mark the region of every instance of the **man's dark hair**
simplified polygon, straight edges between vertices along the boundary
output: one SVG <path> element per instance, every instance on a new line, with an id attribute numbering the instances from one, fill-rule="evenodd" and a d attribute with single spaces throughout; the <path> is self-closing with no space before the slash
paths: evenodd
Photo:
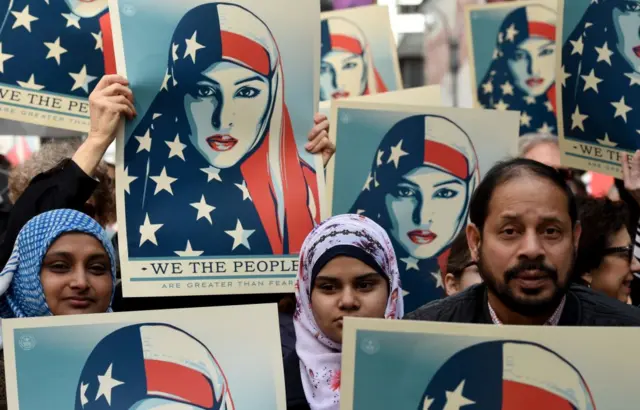
<path id="1" fill-rule="evenodd" d="M 489 210 L 489 204 L 492 198 L 494 192 L 498 186 L 512 179 L 523 176 L 530 176 L 548 180 L 564 192 L 567 197 L 568 205 L 568 211 L 573 227 L 576 223 L 578 214 L 575 196 L 561 174 L 555 169 L 539 162 L 522 158 L 517 158 L 498 163 L 490 169 L 474 192 L 470 202 L 470 207 L 469 214 L 470 220 L 482 233 Z M 526 179 L 521 182 L 526 185 Z"/>
<path id="2" fill-rule="evenodd" d="M 460 233 L 456 237 L 451 244 L 450 253 L 447 263 L 447 273 L 451 273 L 458 279 L 461 277 L 462 273 L 469 265 L 472 260 L 466 236 L 466 232 L 463 228 Z"/>
<path id="3" fill-rule="evenodd" d="M 626 227 L 629 217 L 627 203 L 620 201 L 613 201 L 607 198 L 578 198 L 579 213 L 582 229 L 574 271 L 575 275 L 574 281 L 582 282 L 581 276 L 599 267 L 605 256 L 604 250 L 611 246 L 613 236 Z"/>

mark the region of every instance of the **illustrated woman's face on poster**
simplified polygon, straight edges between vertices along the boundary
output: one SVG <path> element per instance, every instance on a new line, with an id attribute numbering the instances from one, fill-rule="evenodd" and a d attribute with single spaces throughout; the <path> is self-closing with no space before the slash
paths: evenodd
<path id="1" fill-rule="evenodd" d="M 321 100 L 327 100 L 345 98 L 352 96 L 359 96 L 363 94 L 366 88 L 366 65 L 362 55 L 340 50 L 335 50 L 328 53 L 322 57 L 321 67 L 320 84 Z"/>
<path id="2" fill-rule="evenodd" d="M 553 84 L 555 80 L 555 51 L 556 47 L 553 41 L 543 37 L 536 36 L 532 36 L 522 42 L 517 48 L 512 58 L 508 60 L 509 67 L 513 75 L 516 85 L 526 93 L 532 96 L 539 96 L 547 92 Z"/>
<path id="3" fill-rule="evenodd" d="M 78 16 L 83 18 L 87 18 L 94 17 L 106 10 L 108 6 L 108 0 L 65 0 L 71 12 Z"/>
<path id="4" fill-rule="evenodd" d="M 196 84 L 192 92 L 185 95 L 184 104 L 191 131 L 190 140 L 204 157 L 216 168 L 231 168 L 243 159 L 262 135 L 270 100 L 270 80 L 265 76 L 233 63 L 221 62 L 215 64 L 203 73 L 202 78 Z"/>
<path id="5" fill-rule="evenodd" d="M 636 72 L 640 73 L 640 1 L 636 0 L 623 1 L 622 3 L 613 9 L 613 22 L 616 32 L 618 40 L 617 45 L 619 51 L 622 56 Z"/>
<path id="6" fill-rule="evenodd" d="M 421 166 L 404 175 L 395 188 L 385 198 L 386 206 L 391 222 L 391 233 L 409 255 L 417 259 L 426 259 L 434 257 L 442 251 L 452 240 L 457 233 L 459 219 L 465 210 L 468 186 L 465 181 L 450 174 L 429 166 Z"/>

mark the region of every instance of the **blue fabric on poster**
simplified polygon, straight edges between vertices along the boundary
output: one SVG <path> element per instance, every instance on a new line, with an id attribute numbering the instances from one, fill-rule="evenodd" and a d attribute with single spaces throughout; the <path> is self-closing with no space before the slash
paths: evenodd
<path id="1" fill-rule="evenodd" d="M 35 84 L 24 84 L 23 88 L 45 91 L 86 98 L 91 92 L 105 72 L 100 18 L 108 12 L 107 6 L 95 16 L 83 18 L 73 13 L 66 0 L 43 0 L 39 1 L 25 0 L 3 0 L 4 7 L 0 7 L 0 24 L 4 21 L 0 33 L 0 83 L 17 86 L 18 82 L 29 83 L 32 79 Z M 77 82 L 72 75 L 80 74 Z M 35 98 L 34 103 L 40 101 Z"/>
<path id="2" fill-rule="evenodd" d="M 477 93 L 479 103 L 486 109 L 500 109 L 502 104 L 505 104 L 508 110 L 522 111 L 520 135 L 525 135 L 531 133 L 557 134 L 557 123 L 554 103 L 555 99 L 555 85 L 537 96 L 528 93 L 519 86 L 516 76 L 510 67 L 509 62 L 519 58 L 515 55 L 519 50 L 519 46 L 534 35 L 530 31 L 530 24 L 537 22 L 529 20 L 527 10 L 543 9 L 543 6 L 535 5 L 515 9 L 507 15 L 501 25 L 494 53 L 494 58 L 478 87 Z M 528 61 L 529 66 L 527 74 L 533 77 L 541 73 L 532 72 L 532 62 Z M 506 37 L 510 30 L 516 30 L 517 34 L 513 37 L 513 41 Z M 527 56 L 526 58 L 540 59 L 538 56 Z"/>
<path id="3" fill-rule="evenodd" d="M 113 283 L 116 281 L 116 273 L 115 252 L 106 233 L 98 223 L 87 215 L 77 211 L 68 209 L 61 209 L 47 212 L 34 217 L 23 227 L 18 236 L 10 259 L 0 274 L 0 282 L 6 291 L 0 297 L 0 318 L 15 318 L 48 316 L 52 314 L 47 304 L 40 279 L 40 273 L 43 259 L 51 245 L 63 234 L 73 232 L 85 233 L 93 236 L 101 242 L 109 256 Z"/>
<path id="4" fill-rule="evenodd" d="M 638 142 L 640 126 L 640 118 L 635 111 L 640 109 L 640 50 L 638 38 L 638 32 L 640 24 L 640 4 L 635 1 L 615 0 L 602 0 L 591 3 L 581 19 L 569 36 L 563 47 L 562 58 L 564 73 L 558 73 L 559 77 L 566 78 L 562 91 L 562 97 L 565 135 L 571 138 L 595 144 L 608 138 L 619 150 L 634 151 L 640 147 Z M 565 3 L 565 14 L 569 11 L 571 4 Z M 605 158 L 618 162 L 618 158 Z M 625 25 L 617 22 L 627 21 Z"/>

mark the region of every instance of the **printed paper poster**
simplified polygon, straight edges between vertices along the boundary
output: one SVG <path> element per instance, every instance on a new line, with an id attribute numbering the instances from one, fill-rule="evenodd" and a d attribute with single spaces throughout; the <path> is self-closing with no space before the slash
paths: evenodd
<path id="1" fill-rule="evenodd" d="M 197 0 L 158 3 L 152 0 L 115 0 L 111 1 L 119 72 L 126 74 L 132 86 L 139 115 L 135 122 L 128 123 L 118 142 L 118 218 L 122 233 L 121 250 L 124 296 L 272 293 L 291 293 L 298 268 L 297 254 L 305 237 L 320 220 L 324 181 L 320 156 L 312 157 L 304 149 L 317 107 L 317 81 L 319 69 L 320 17 L 319 4 L 294 0 L 217 2 Z M 280 13 L 287 8 L 296 13 Z"/>
<path id="2" fill-rule="evenodd" d="M 89 131 L 89 109 L 88 96 L 105 72 L 115 72 L 111 44 L 110 20 L 107 0 L 48 0 L 44 1 L 20 0 L 5 0 L 0 3 L 0 118 L 57 128 L 85 132 Z"/>
<path id="3" fill-rule="evenodd" d="M 639 361 L 627 355 L 637 347 L 638 328 L 578 328 L 574 327 L 469 325 L 427 322 L 393 321 L 348 318 L 345 322 L 342 359 L 341 410 L 361 409 L 468 410 L 523 409 L 624 410 L 640 399 L 634 375 Z"/>
<path id="4" fill-rule="evenodd" d="M 67 316 L 2 320 L 8 409 L 17 410 L 65 409 L 72 410 L 214 409 L 221 410 L 247 409 L 284 410 L 286 406 L 283 370 L 276 305 L 243 306 Z M 243 326 L 238 323 L 252 324 Z"/>
<path id="5" fill-rule="evenodd" d="M 332 103 L 334 123 L 330 135 L 337 148 L 334 160 L 327 169 L 327 189 L 331 214 L 354 213 L 365 215 L 378 223 L 389 233 L 397 256 L 404 294 L 405 312 L 410 312 L 427 303 L 444 295 L 443 281 L 451 242 L 466 225 L 470 198 L 481 178 L 496 162 L 515 155 L 517 151 L 519 116 L 518 112 L 502 112 L 494 110 L 462 109 L 357 102 L 339 100 Z"/>
<path id="6" fill-rule="evenodd" d="M 321 30 L 321 42 L 320 97 L 321 101 L 380 93 L 402 89 L 402 81 L 397 54 L 397 48 L 391 26 L 388 6 L 372 5 L 322 13 Z"/>
<path id="7" fill-rule="evenodd" d="M 470 58 L 475 87 L 475 106 L 492 109 L 520 111 L 520 134 L 546 134 L 557 135 L 558 131 L 556 115 L 556 44 L 557 6 L 556 0 L 535 0 L 473 6 L 466 8 L 468 40 L 471 48 Z"/>
<path id="8" fill-rule="evenodd" d="M 638 34 L 640 23 L 640 5 L 637 1 L 609 0 L 605 1 L 574 0 L 560 2 L 560 20 L 563 24 L 558 30 L 558 46 L 563 51 L 558 58 L 558 77 L 562 82 L 562 87 L 558 94 L 560 105 L 559 117 L 561 130 L 561 148 L 563 165 L 574 168 L 588 170 L 621 178 L 621 159 L 624 154 L 632 154 L 640 147 L 639 138 L 640 120 L 635 110 L 640 109 L 640 41 Z"/>

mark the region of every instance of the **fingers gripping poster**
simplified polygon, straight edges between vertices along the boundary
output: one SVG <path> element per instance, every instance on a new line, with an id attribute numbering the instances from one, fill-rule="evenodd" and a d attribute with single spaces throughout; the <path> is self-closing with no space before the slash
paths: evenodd
<path id="1" fill-rule="evenodd" d="M 151 0 L 113 0 L 112 4 L 118 71 L 128 76 L 135 96 L 138 118 L 128 124 L 118 143 L 118 220 L 126 240 L 121 245 L 124 296 L 275 293 L 292 291 L 298 263 L 296 256 L 305 237 L 320 219 L 323 184 L 322 160 L 304 151 L 316 108 L 320 37 L 319 4 L 294 0 L 219 2 L 188 1 L 159 3 Z M 296 12 L 280 13 L 285 8 Z"/>
<path id="2" fill-rule="evenodd" d="M 556 0 L 536 0 L 472 6 L 467 8 L 468 41 L 471 46 L 470 58 L 475 87 L 475 106 L 491 109 L 521 111 L 520 136 L 534 133 L 557 135 L 555 71 L 556 73 L 556 44 L 557 4 Z"/>
<path id="3" fill-rule="evenodd" d="M 146 410 L 150 409 L 213 410 L 257 409 L 280 410 L 286 409 L 283 368 L 279 340 L 276 305 L 211 308 L 103 314 L 3 320 L 3 332 L 8 408 L 14 410 L 64 409 L 69 410 Z M 251 326 L 237 325 L 252 322 Z"/>
<path id="4" fill-rule="evenodd" d="M 75 131 L 85 132 L 89 131 L 89 109 L 88 96 L 105 72 L 115 72 L 111 38 L 110 19 L 107 0 L 44 0 L 40 1 L 22 0 L 1 0 L 0 5 L 0 118 Z"/>
<path id="5" fill-rule="evenodd" d="M 321 42 L 320 101 L 380 93 L 402 89 L 402 83 L 396 45 L 391 26 L 388 6 L 366 6 L 343 10 L 322 13 L 321 30 Z"/>
<path id="6" fill-rule="evenodd" d="M 563 51 L 558 60 L 558 73 L 563 85 L 558 97 L 561 104 L 561 141 L 562 161 L 564 165 L 580 169 L 589 170 L 621 178 L 622 174 L 620 166 L 622 155 L 631 153 L 640 148 L 640 121 L 636 112 L 640 107 L 640 39 L 638 35 L 640 24 L 640 2 L 633 0 L 573 0 L 560 3 L 562 26 L 558 33 L 558 46 Z"/>
<path id="7" fill-rule="evenodd" d="M 331 138 L 336 144 L 336 154 L 327 171 L 327 187 L 331 214 L 355 213 L 367 216 L 382 226 L 389 234 L 397 256 L 403 291 L 405 312 L 410 312 L 427 303 L 444 295 L 443 283 L 450 246 L 454 239 L 465 227 L 471 195 L 482 177 L 496 162 L 515 155 L 517 148 L 519 117 L 517 112 L 501 112 L 493 110 L 458 109 L 371 103 L 339 100 L 332 103 L 334 123 L 331 130 Z"/>

